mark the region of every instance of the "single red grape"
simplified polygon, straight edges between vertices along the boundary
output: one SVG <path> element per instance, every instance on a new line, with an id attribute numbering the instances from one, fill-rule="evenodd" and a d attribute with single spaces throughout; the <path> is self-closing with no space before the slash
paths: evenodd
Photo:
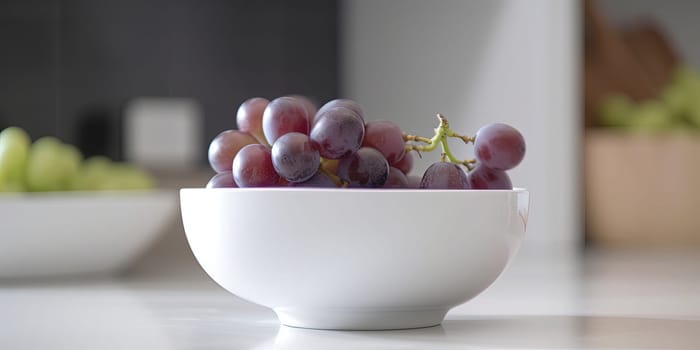
<path id="1" fill-rule="evenodd" d="M 436 162 L 429 166 L 424 174 L 420 184 L 420 188 L 431 189 L 469 189 L 470 187 L 467 175 L 465 173 L 459 166 L 453 163 L 445 162 Z"/>
<path id="2" fill-rule="evenodd" d="M 263 130 L 267 141 L 271 146 L 281 136 L 290 132 L 297 132 L 309 135 L 309 117 L 303 103 L 297 99 L 292 97 L 280 97 L 270 102 L 264 110 L 262 122 Z"/>
<path id="3" fill-rule="evenodd" d="M 235 183 L 240 187 L 268 187 L 279 185 L 280 177 L 276 172 L 272 163 L 270 148 L 260 144 L 252 144 L 244 147 L 239 151 L 233 161 L 232 171 Z"/>
<path id="4" fill-rule="evenodd" d="M 389 171 L 389 166 L 387 161 L 380 152 L 372 148 L 366 147 L 362 147 L 355 153 L 346 158 L 341 159 L 338 164 L 337 171 L 337 175 L 342 179 L 348 182 L 349 187 L 369 187 L 378 188 L 383 186 L 387 179 Z"/>
<path id="5" fill-rule="evenodd" d="M 238 108 L 236 118 L 238 129 L 241 131 L 246 132 L 253 136 L 261 143 L 265 143 L 267 142 L 263 132 L 262 123 L 263 114 L 265 109 L 269 103 L 269 100 L 261 97 L 254 97 L 243 102 Z"/>
<path id="6" fill-rule="evenodd" d="M 401 160 L 405 153 L 405 143 L 401 129 L 394 123 L 390 121 L 371 121 L 366 124 L 365 131 L 365 135 L 362 147 L 371 147 L 378 150 L 386 158 L 389 163 L 394 164 Z"/>
<path id="7" fill-rule="evenodd" d="M 516 129 L 510 125 L 499 123 L 495 123 L 484 126 L 477 131 L 474 146 L 474 152 L 478 162 L 492 169 L 499 170 L 508 170 L 518 165 L 524 157 L 526 148 L 524 139 L 521 133 Z"/>
<path id="8" fill-rule="evenodd" d="M 218 173 L 211 178 L 207 184 L 205 188 L 236 188 L 238 187 L 234 181 L 233 176 L 231 170 L 226 172 Z"/>
<path id="9" fill-rule="evenodd" d="M 480 164 L 470 172 L 468 176 L 470 185 L 472 189 L 512 189 L 512 184 L 510 179 L 506 172 L 501 170 L 492 169 Z"/>
<path id="10" fill-rule="evenodd" d="M 365 125 L 356 115 L 352 110 L 342 107 L 334 107 L 327 109 L 320 114 L 320 118 L 313 126 L 311 130 L 311 139 L 317 146 L 322 157 L 329 159 L 338 159 L 346 157 L 355 152 L 361 147 L 364 138 L 365 130 Z"/>
<path id="11" fill-rule="evenodd" d="M 272 146 L 271 155 L 274 168 L 277 173 L 288 181 L 293 183 L 306 181 L 316 173 L 320 165 L 320 156 L 318 151 L 308 136 L 304 134 L 296 132 L 290 132 L 279 137 Z"/>

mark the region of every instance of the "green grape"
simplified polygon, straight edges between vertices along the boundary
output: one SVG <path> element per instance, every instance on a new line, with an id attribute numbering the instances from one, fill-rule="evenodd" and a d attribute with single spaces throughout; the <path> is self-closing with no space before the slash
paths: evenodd
<path id="1" fill-rule="evenodd" d="M 32 191 L 57 191 L 62 189 L 63 185 L 63 180 L 61 175 L 63 167 L 63 159 L 61 151 L 61 141 L 53 137 L 42 137 L 34 142 L 31 147 L 30 151 L 26 177 L 28 189 Z"/>
<path id="2" fill-rule="evenodd" d="M 673 119 L 683 119 L 688 114 L 690 105 L 689 103 L 692 99 L 687 90 L 684 90 L 681 85 L 671 84 L 663 90 L 660 97 L 661 101 L 665 104 L 669 111 Z"/>
<path id="3" fill-rule="evenodd" d="M 630 119 L 630 127 L 639 130 L 652 131 L 665 130 L 670 129 L 673 125 L 668 108 L 665 105 L 658 101 L 647 101 L 638 105 L 634 110 L 634 114 Z"/>
<path id="4" fill-rule="evenodd" d="M 82 158 L 80 151 L 74 146 L 65 144 L 53 137 L 44 137 L 34 142 L 30 151 L 29 162 L 27 168 L 27 181 L 28 189 L 32 191 L 61 191 L 73 189 L 75 179 L 78 175 Z"/>
<path id="5" fill-rule="evenodd" d="M 628 126 L 631 121 L 631 116 L 635 107 L 632 101 L 625 95 L 619 95 L 611 95 L 601 102 L 599 113 L 599 123 L 603 126 L 621 127 Z"/>
<path id="6" fill-rule="evenodd" d="M 681 123 L 689 123 L 695 126 L 700 126 L 698 121 L 697 110 L 698 99 L 700 99 L 700 77 L 695 70 L 687 66 L 680 66 L 673 74 L 670 84 L 662 91 L 661 98 L 671 111 L 673 117 Z"/>
<path id="7" fill-rule="evenodd" d="M 5 191 L 22 191 L 26 188 L 25 181 L 25 176 L 30 144 L 30 139 L 26 132 L 22 129 L 17 127 L 9 127 L 0 132 L 0 192 Z"/>
<path id="8" fill-rule="evenodd" d="M 76 175 L 73 179 L 71 188 L 74 190 L 91 191 L 103 189 L 105 181 L 110 175 L 112 166 L 112 162 L 109 158 L 102 156 L 92 156 L 83 161 Z"/>

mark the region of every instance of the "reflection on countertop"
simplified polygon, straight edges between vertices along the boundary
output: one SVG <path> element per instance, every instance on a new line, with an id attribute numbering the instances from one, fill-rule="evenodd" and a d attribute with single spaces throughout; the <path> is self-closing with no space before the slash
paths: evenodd
<path id="1" fill-rule="evenodd" d="M 173 274 L 145 276 L 141 272 L 118 279 L 60 281 L 0 282 L 0 344 L 9 349 L 68 348 L 133 349 L 375 349 L 532 348 L 569 348 L 573 349 L 634 348 L 696 349 L 700 339 L 700 253 L 672 251 L 651 253 L 598 251 L 589 251 L 579 256 L 551 256 L 523 251 L 495 284 L 475 299 L 452 310 L 441 326 L 414 330 L 353 332 L 306 330 L 280 326 L 273 312 L 238 299 L 217 286 L 197 268 L 184 269 L 176 279 Z"/>

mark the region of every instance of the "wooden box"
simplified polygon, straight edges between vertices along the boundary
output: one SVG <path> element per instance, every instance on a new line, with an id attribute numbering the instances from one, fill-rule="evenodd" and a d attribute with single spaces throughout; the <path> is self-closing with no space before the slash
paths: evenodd
<path id="1" fill-rule="evenodd" d="M 700 133 L 687 133 L 675 132 L 648 134 L 622 131 L 588 129 L 584 139 L 585 199 L 587 240 L 594 245 L 620 247 L 700 247 Z"/>

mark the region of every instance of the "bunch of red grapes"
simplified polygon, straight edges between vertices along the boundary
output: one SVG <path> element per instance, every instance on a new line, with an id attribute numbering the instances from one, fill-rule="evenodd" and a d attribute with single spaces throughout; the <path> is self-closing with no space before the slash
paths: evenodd
<path id="1" fill-rule="evenodd" d="M 460 189 L 512 189 L 512 183 L 506 172 L 520 163 L 525 153 L 525 139 L 516 129 L 506 124 L 495 123 L 481 127 L 474 138 L 453 133 L 444 117 L 439 116 L 440 125 L 432 139 L 405 134 L 395 123 L 388 121 L 366 121 L 361 107 L 354 100 L 338 99 L 328 102 L 319 109 L 304 96 L 284 96 L 271 101 L 259 97 L 248 99 L 239 108 L 237 114 L 238 130 L 227 130 L 216 136 L 210 145 L 208 154 L 210 165 L 217 173 L 207 184 L 207 188 L 236 187 L 316 187 Z M 429 166 L 422 176 L 408 175 L 413 166 L 413 152 L 431 151 L 439 145 L 443 146 L 441 160 Z M 473 143 L 476 159 L 461 161 L 454 159 L 446 144 L 447 137 L 459 138 L 466 143 Z"/>

